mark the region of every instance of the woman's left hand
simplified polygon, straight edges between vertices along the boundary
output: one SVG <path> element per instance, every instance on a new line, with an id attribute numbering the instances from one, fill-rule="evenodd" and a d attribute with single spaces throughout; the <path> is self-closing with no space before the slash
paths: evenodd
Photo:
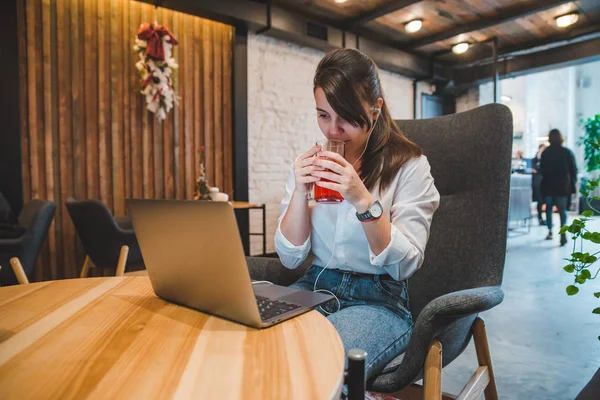
<path id="1" fill-rule="evenodd" d="M 365 212 L 370 204 L 374 201 L 373 197 L 352 165 L 343 157 L 338 153 L 327 151 L 321 151 L 313 161 L 313 165 L 323 168 L 325 170 L 315 170 L 310 173 L 314 176 L 322 179 L 314 183 L 316 185 L 325 188 L 337 191 L 359 212 Z M 322 180 L 324 179 L 329 180 L 330 182 Z"/>

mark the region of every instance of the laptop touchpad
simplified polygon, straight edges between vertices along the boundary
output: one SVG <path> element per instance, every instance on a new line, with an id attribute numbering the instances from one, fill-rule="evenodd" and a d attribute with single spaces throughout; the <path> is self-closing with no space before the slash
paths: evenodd
<path id="1" fill-rule="evenodd" d="M 297 289 L 289 288 L 282 286 L 263 283 L 258 283 L 253 285 L 255 295 L 272 299 L 279 299 L 284 296 L 294 293 L 298 291 Z"/>

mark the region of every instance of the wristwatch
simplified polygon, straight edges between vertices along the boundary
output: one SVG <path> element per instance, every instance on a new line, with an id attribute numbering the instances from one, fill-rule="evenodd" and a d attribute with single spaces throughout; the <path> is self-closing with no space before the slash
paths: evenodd
<path id="1" fill-rule="evenodd" d="M 371 203 L 368 208 L 366 212 L 362 213 L 356 213 L 357 218 L 362 222 L 367 222 L 375 220 L 381 217 L 383 213 L 383 208 L 379 201 L 374 201 L 376 202 Z"/>

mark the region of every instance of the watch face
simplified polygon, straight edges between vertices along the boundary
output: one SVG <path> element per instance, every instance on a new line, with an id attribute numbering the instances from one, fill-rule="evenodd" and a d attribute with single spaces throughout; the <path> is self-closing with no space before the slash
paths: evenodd
<path id="1" fill-rule="evenodd" d="M 369 211 L 374 218 L 379 218 L 383 213 L 383 209 L 379 201 L 377 201 L 371 205 L 369 209 Z"/>

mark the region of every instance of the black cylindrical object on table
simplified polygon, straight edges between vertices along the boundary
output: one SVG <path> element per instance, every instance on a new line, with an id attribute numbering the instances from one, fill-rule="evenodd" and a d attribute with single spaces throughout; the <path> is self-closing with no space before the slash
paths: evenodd
<path id="1" fill-rule="evenodd" d="M 348 400 L 364 400 L 366 387 L 365 364 L 367 352 L 361 349 L 355 349 L 357 348 L 348 350 L 348 365 L 346 378 L 346 382 L 348 390 Z"/>

